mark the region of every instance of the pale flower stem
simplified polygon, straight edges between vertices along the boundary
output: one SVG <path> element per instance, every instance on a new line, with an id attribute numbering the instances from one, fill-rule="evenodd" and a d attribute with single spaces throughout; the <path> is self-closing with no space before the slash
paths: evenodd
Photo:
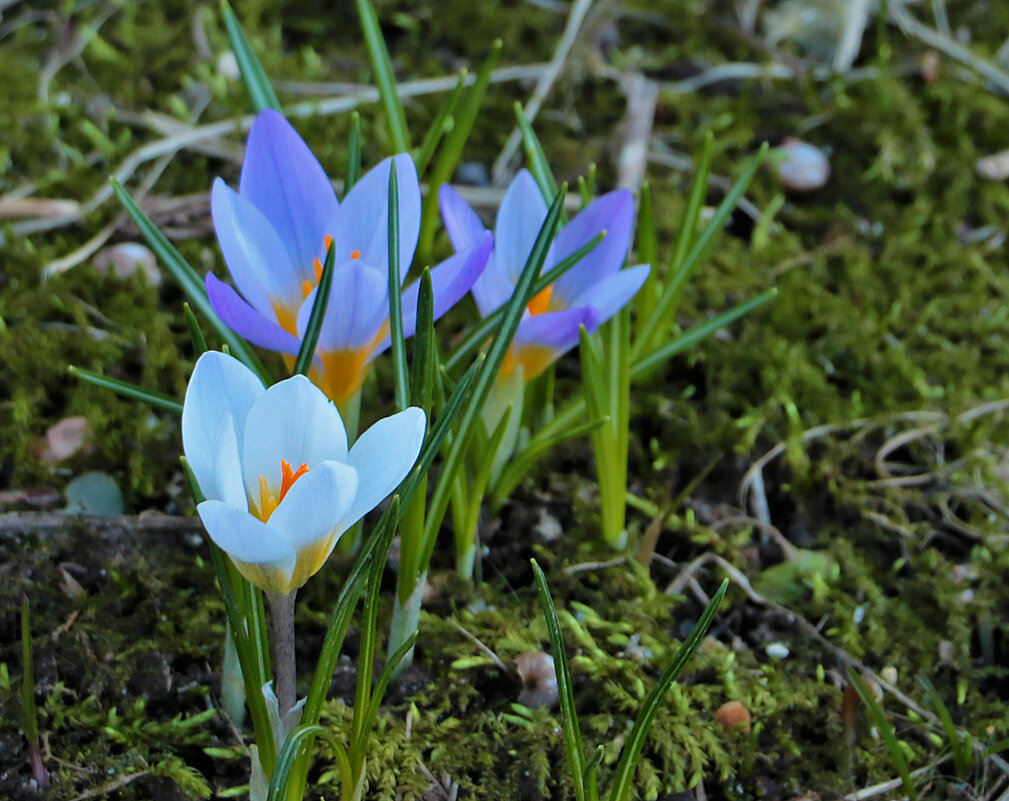
<path id="1" fill-rule="evenodd" d="M 274 689 L 278 701 L 279 713 L 281 720 L 296 703 L 296 669 L 294 619 L 294 614 L 296 591 L 292 590 L 288 593 L 268 594 L 270 607 L 271 649 L 273 653 Z"/>

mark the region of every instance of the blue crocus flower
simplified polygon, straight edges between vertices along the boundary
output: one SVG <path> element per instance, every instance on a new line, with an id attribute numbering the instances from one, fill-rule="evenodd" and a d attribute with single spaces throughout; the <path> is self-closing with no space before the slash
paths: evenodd
<path id="1" fill-rule="evenodd" d="M 617 190 L 598 198 L 561 229 L 551 245 L 543 270 L 547 272 L 605 230 L 606 237 L 574 267 L 532 299 L 502 366 L 499 381 L 507 381 L 521 367 L 525 382 L 539 376 L 550 364 L 578 343 L 582 324 L 591 333 L 628 303 L 649 275 L 649 264 L 621 269 L 629 250 L 634 216 L 633 195 L 627 190 Z M 503 199 L 495 222 L 493 251 L 472 291 L 481 315 L 486 316 L 509 300 L 547 214 L 548 207 L 530 172 L 523 170 L 514 178 Z M 445 184 L 440 190 L 439 201 L 444 224 L 457 254 L 469 252 L 489 234 L 476 214 L 455 190 Z"/>
<path id="2" fill-rule="evenodd" d="M 388 193 L 390 170 L 396 168 L 399 194 L 399 265 L 404 278 L 413 258 L 420 229 L 421 199 L 415 165 L 408 154 L 387 158 L 362 177 L 340 204 L 325 172 L 302 139 L 282 115 L 270 110 L 261 112 L 251 128 L 237 193 L 219 178 L 212 187 L 211 206 L 214 225 L 225 261 L 238 292 L 211 274 L 205 280 L 212 307 L 229 327 L 256 345 L 292 356 L 298 352 L 309 319 L 328 246 L 335 248 L 335 273 L 310 378 L 343 409 L 360 390 L 371 361 L 389 346 Z M 489 232 L 432 270 L 435 317 L 440 316 L 468 292 L 483 270 L 493 243 Z M 404 334 L 413 335 L 416 325 L 416 306 L 419 287 L 416 283 L 402 292 Z"/>

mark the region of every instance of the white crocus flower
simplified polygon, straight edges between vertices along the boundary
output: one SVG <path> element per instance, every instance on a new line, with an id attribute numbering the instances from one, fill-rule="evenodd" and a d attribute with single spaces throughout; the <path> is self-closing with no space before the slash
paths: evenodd
<path id="1" fill-rule="evenodd" d="M 304 376 L 293 376 L 266 389 L 252 372 L 232 356 L 210 351 L 199 358 L 186 393 L 181 422 L 185 455 L 206 499 L 197 509 L 211 539 L 228 554 L 244 577 L 271 594 L 285 594 L 300 588 L 325 562 L 340 536 L 394 490 L 412 469 L 424 439 L 426 420 L 423 410 L 412 407 L 377 422 L 348 450 L 346 431 L 337 407 Z"/>

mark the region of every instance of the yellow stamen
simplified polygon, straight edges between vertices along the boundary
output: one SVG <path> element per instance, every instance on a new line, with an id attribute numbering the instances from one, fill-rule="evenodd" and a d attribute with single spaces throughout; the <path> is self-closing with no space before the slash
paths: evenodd
<path id="1" fill-rule="evenodd" d="M 261 475 L 259 478 L 259 486 L 260 498 L 258 514 L 259 517 L 265 524 L 280 503 L 270 489 L 269 484 L 265 476 Z"/>
<path id="2" fill-rule="evenodd" d="M 273 492 L 265 475 L 259 476 L 259 498 L 258 509 L 252 511 L 263 523 L 267 522 L 296 481 L 308 472 L 309 468 L 305 462 L 295 471 L 287 460 L 281 460 L 281 486 L 278 494 Z"/>
<path id="3" fill-rule="evenodd" d="M 531 299 L 527 307 L 531 315 L 534 316 L 541 314 L 547 311 L 553 294 L 553 285 L 549 285 Z"/>

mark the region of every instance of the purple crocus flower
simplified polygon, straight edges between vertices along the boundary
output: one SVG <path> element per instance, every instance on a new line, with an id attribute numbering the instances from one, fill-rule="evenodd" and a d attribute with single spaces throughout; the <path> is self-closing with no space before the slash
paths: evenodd
<path id="1" fill-rule="evenodd" d="M 547 272 L 605 230 L 607 236 L 574 267 L 532 299 L 502 366 L 500 380 L 504 381 L 521 366 L 526 382 L 540 375 L 552 362 L 579 342 L 579 327 L 583 324 L 590 333 L 620 310 L 642 286 L 651 268 L 647 264 L 621 269 L 629 250 L 634 213 L 633 196 L 628 190 L 616 190 L 595 200 L 560 231 L 552 243 L 543 270 Z M 530 172 L 523 170 L 514 178 L 502 201 L 495 224 L 493 252 L 472 290 L 481 315 L 486 316 L 509 300 L 547 214 L 548 208 Z M 488 234 L 475 212 L 451 186 L 443 185 L 439 197 L 443 221 L 457 254 L 469 251 Z"/>
<path id="2" fill-rule="evenodd" d="M 335 270 L 327 309 L 310 378 L 342 409 L 360 389 L 371 361 L 389 346 L 388 193 L 390 170 L 396 165 L 399 200 L 399 260 L 401 275 L 405 277 L 413 257 L 420 229 L 421 201 L 415 164 L 406 153 L 384 160 L 362 177 L 340 204 L 320 163 L 285 118 L 274 110 L 260 112 L 250 131 L 237 193 L 217 178 L 210 197 L 213 220 L 223 256 L 238 292 L 211 274 L 206 277 L 206 289 L 215 311 L 228 326 L 254 344 L 292 356 L 297 354 L 309 319 L 327 248 L 332 244 L 335 250 Z M 493 243 L 488 232 L 431 271 L 436 318 L 464 296 L 482 272 Z M 402 292 L 404 333 L 409 337 L 416 329 L 417 282 Z"/>

